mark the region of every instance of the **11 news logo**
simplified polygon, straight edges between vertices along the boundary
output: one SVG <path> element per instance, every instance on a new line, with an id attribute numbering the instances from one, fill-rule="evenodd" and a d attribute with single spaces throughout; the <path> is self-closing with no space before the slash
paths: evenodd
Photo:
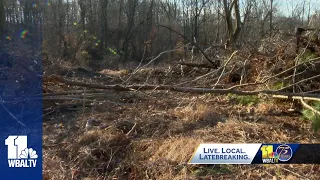
<path id="1" fill-rule="evenodd" d="M 272 164 L 280 162 L 278 161 L 285 162 L 289 161 L 292 157 L 293 152 L 292 151 L 291 146 L 283 144 L 285 145 L 279 145 L 274 152 L 274 145 L 263 145 L 260 150 L 261 150 L 262 154 L 262 162 Z"/>
<path id="2" fill-rule="evenodd" d="M 8 163 L 9 167 L 22 167 L 27 168 L 32 167 L 36 167 L 37 160 L 38 156 L 35 150 L 32 149 L 27 147 L 27 136 L 15 136 L 13 135 L 8 137 L 5 141 L 5 145 L 9 146 L 8 147 Z"/>

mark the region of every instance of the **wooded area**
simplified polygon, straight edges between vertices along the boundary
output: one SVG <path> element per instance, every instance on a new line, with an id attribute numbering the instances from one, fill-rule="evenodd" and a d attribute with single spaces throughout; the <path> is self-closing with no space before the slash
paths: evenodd
<path id="1" fill-rule="evenodd" d="M 248 44 L 256 48 L 262 39 L 275 36 L 279 31 L 283 33 L 292 32 L 295 27 L 306 25 L 311 17 L 310 11 L 311 5 L 306 2 L 302 3 L 293 10 L 289 17 L 280 13 L 273 1 L 260 1 L 250 0 L 238 2 L 238 0 L 232 1 L 191 0 L 187 1 L 171 0 L 121 0 L 117 1 L 99 0 L 85 0 L 27 1 L 7 1 L 0 2 L 1 21 L 1 29 L 7 29 L 6 34 L 10 34 L 19 27 L 25 28 L 32 34 L 38 34 L 37 27 L 43 24 L 43 48 L 48 55 L 59 57 L 72 61 L 84 61 L 90 64 L 87 59 L 92 57 L 96 61 L 102 61 L 104 56 L 124 62 L 139 61 L 144 57 L 150 57 L 158 54 L 166 50 L 172 50 L 180 47 L 188 42 L 178 34 L 177 34 L 161 26 L 167 26 L 179 32 L 189 39 L 196 43 L 203 49 L 213 46 L 223 45 L 229 42 L 238 47 Z M 185 56 L 185 52 L 168 53 L 165 59 L 179 59 Z M 78 53 L 83 51 L 87 53 L 77 56 Z M 8 22 L 5 28 L 4 22 L 5 18 Z M 276 2 L 278 7 L 281 2 Z M 5 7 L 1 5 L 5 2 Z M 101 64 L 97 62 L 91 64 Z"/>
<path id="2" fill-rule="evenodd" d="M 278 0 L 96 0 L 0 0 L 0 21 L 1 47 L 8 54 L 12 54 L 26 67 L 30 67 L 33 58 L 42 58 L 43 72 L 43 103 L 44 179 L 211 179 L 269 179 L 319 179 L 320 165 L 266 167 L 262 166 L 192 166 L 187 163 L 198 143 L 204 142 L 223 143 L 249 143 L 276 142 L 319 143 L 320 114 L 320 14 L 314 2 L 303 0 L 286 2 Z M 15 81 L 26 68 L 14 68 L 10 69 Z"/>

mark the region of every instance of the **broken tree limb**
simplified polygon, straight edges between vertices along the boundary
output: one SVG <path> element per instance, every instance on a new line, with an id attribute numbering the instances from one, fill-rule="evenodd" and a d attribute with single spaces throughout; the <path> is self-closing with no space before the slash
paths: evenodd
<path id="1" fill-rule="evenodd" d="M 83 94 L 83 92 L 84 94 L 84 90 L 74 90 L 76 91 L 71 91 L 59 92 L 55 92 L 43 93 L 43 96 L 58 96 L 63 95 L 78 94 Z M 89 91 L 86 91 L 85 93 L 89 94 L 92 93 L 102 93 L 105 91 L 99 90 L 93 90 Z"/>
<path id="2" fill-rule="evenodd" d="M 177 64 L 182 65 L 193 67 L 206 68 L 210 68 L 211 69 L 216 67 L 211 66 L 213 65 L 203 63 L 199 64 L 200 63 L 191 63 L 185 62 L 181 62 Z"/>
<path id="3" fill-rule="evenodd" d="M 191 83 L 197 81 L 202 78 L 206 77 L 210 75 L 214 75 L 214 77 L 216 73 L 217 74 L 221 69 L 221 67 L 211 72 L 209 72 L 206 74 L 200 76 L 190 81 L 186 81 L 178 84 L 176 85 L 179 86 L 189 83 Z"/>
<path id="4" fill-rule="evenodd" d="M 97 89 L 107 89 L 112 90 L 127 91 L 131 91 L 119 85 L 112 85 L 106 86 L 98 84 L 91 83 L 87 83 L 76 81 L 72 81 L 65 79 L 60 76 L 54 75 L 50 75 L 52 76 L 43 76 L 43 82 L 51 82 L 62 83 L 73 86 L 77 86 L 90 88 Z"/>
<path id="5" fill-rule="evenodd" d="M 315 109 L 306 103 L 304 100 L 317 101 L 319 101 L 320 103 L 320 99 L 319 98 L 307 97 L 297 96 L 293 96 L 290 98 L 300 100 L 301 104 L 306 108 L 310 110 L 315 113 L 315 114 L 320 115 L 320 112 Z M 273 98 L 275 98 L 288 99 L 288 96 L 280 95 L 273 95 Z"/>
<path id="6" fill-rule="evenodd" d="M 131 129 L 126 135 L 127 136 L 129 136 L 131 133 L 131 131 L 132 133 L 135 128 L 137 124 L 136 122 Z"/>
<path id="7" fill-rule="evenodd" d="M 320 103 L 320 99 L 319 98 L 309 97 L 295 96 L 291 96 L 291 97 L 283 95 L 275 95 L 271 96 L 274 98 L 285 99 L 294 99 L 299 100 L 303 98 L 304 100 L 319 101 Z"/>
<path id="8" fill-rule="evenodd" d="M 74 97 L 56 96 L 52 97 L 48 96 L 48 97 L 41 98 L 44 100 L 51 100 L 55 101 L 59 100 L 64 101 L 84 101 L 88 102 L 101 103 L 107 103 L 115 105 L 120 105 L 125 103 L 112 102 L 107 100 L 98 101 L 98 100 L 85 99 L 82 97 L 78 98 Z M 88 106 L 87 104 L 86 106 Z"/>
<path id="9" fill-rule="evenodd" d="M 73 81 L 67 80 L 61 77 L 44 77 L 44 81 L 48 81 L 51 79 L 53 79 L 62 83 L 73 86 L 78 86 L 91 88 L 100 89 L 120 91 L 152 90 L 169 90 L 178 92 L 193 93 L 208 93 L 223 94 L 227 94 L 232 93 L 230 94 L 245 95 L 257 95 L 261 94 L 276 95 L 281 95 L 288 96 L 290 100 L 294 96 L 320 98 L 320 94 L 302 93 L 292 93 L 282 92 L 278 90 L 267 90 L 247 91 L 243 91 L 235 90 L 231 87 L 227 89 L 213 89 L 209 87 L 207 88 L 187 87 L 183 87 L 168 85 L 149 85 L 145 84 L 139 85 L 130 85 L 126 86 L 116 85 L 104 85 L 88 83 Z"/>
<path id="10" fill-rule="evenodd" d="M 303 62 L 294 66 L 279 73 L 269 77 L 259 82 L 249 83 L 236 85 L 230 88 L 234 89 L 242 87 L 251 86 L 255 86 L 267 83 L 267 81 L 268 81 L 275 78 L 288 72 L 295 69 L 296 68 L 304 65 L 306 66 L 308 64 L 315 63 L 319 61 L 320 61 L 320 57 L 316 57 L 318 58 L 310 59 L 309 61 Z M 318 78 L 316 77 L 312 77 L 312 79 L 314 78 Z M 286 88 L 290 88 L 288 87 L 283 87 Z M 301 83 L 301 81 L 299 82 L 297 83 Z M 290 77 L 293 76 L 292 74 Z M 303 83 L 304 81 L 304 80 L 302 81 Z M 310 80 L 309 78 L 308 80 Z"/>
<path id="11" fill-rule="evenodd" d="M 222 76 L 223 75 L 227 65 L 231 60 L 233 57 L 238 51 L 235 51 L 235 53 L 234 51 L 228 59 L 223 66 L 223 69 L 218 79 L 215 84 L 215 86 L 218 84 Z"/>
<path id="12" fill-rule="evenodd" d="M 305 107 L 313 112 L 318 115 L 320 115 L 320 112 L 315 109 L 309 105 L 303 100 L 305 98 L 301 98 L 300 101 L 304 107 Z"/>
<path id="13" fill-rule="evenodd" d="M 157 59 L 159 58 L 164 54 L 174 52 L 182 48 L 183 47 L 188 46 L 186 45 L 191 44 L 189 43 L 187 44 L 182 46 L 178 48 L 171 50 L 164 51 L 160 53 L 155 57 L 153 58 L 146 64 L 140 68 L 137 69 L 133 72 L 135 73 L 140 69 L 144 68 L 149 65 Z"/>
<path id="14" fill-rule="evenodd" d="M 280 91 L 283 90 L 287 89 L 291 87 L 295 87 L 293 86 L 303 83 L 301 82 L 306 82 L 306 81 L 318 78 L 320 78 L 320 73 L 319 75 L 313 76 L 309 78 L 304 79 L 300 81 L 294 83 L 280 89 Z"/>

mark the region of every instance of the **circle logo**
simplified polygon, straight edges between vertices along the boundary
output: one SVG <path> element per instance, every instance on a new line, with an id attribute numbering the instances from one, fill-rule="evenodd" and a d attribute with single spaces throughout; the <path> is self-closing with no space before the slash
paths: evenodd
<path id="1" fill-rule="evenodd" d="M 293 152 L 292 151 L 291 147 L 288 145 L 284 145 L 286 144 L 282 145 L 281 145 L 277 147 L 276 152 L 278 156 L 280 161 L 284 162 L 289 161 L 292 157 Z"/>

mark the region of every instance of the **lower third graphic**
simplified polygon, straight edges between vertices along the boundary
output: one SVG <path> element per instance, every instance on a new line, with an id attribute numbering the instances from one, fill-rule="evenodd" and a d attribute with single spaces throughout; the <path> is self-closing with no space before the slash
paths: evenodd
<path id="1" fill-rule="evenodd" d="M 23 136 L 11 135 L 5 141 L 5 145 L 9 146 L 8 147 L 8 163 L 9 167 L 23 167 L 25 168 L 36 167 L 36 164 L 38 156 L 35 150 L 32 149 L 27 147 L 27 136 Z"/>

